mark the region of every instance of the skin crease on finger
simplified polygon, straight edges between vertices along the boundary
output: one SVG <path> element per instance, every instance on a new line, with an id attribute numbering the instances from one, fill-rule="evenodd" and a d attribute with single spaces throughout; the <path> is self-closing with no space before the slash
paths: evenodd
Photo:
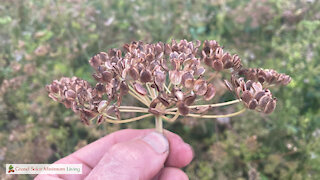
<path id="1" fill-rule="evenodd" d="M 142 137 L 151 132 L 155 129 L 136 130 L 132 129 L 127 129 L 125 130 L 121 130 L 104 137 L 88 145 L 74 153 L 56 162 L 57 163 L 67 163 L 74 162 L 74 160 L 78 162 L 83 162 L 88 165 L 89 170 L 86 170 L 87 174 L 91 171 L 91 167 L 95 167 L 96 165 L 102 157 L 106 150 L 110 148 L 115 144 L 122 142 L 128 141 L 137 138 Z M 168 139 L 170 145 L 169 156 L 165 164 L 165 167 L 170 167 L 181 168 L 189 164 L 193 157 L 193 153 L 192 149 L 188 144 L 184 143 L 182 139 L 177 135 L 166 130 L 165 129 L 164 134 Z M 57 178 L 70 179 L 81 179 L 87 175 L 83 174 L 82 178 L 78 176 L 73 176 L 73 177 L 65 175 L 53 176 Z M 41 179 L 45 179 L 50 178 L 45 176 L 38 176 L 37 178 Z"/>

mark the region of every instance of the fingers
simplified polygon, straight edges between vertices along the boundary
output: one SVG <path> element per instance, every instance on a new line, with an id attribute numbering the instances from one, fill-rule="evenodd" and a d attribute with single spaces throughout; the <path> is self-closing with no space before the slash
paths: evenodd
<path id="1" fill-rule="evenodd" d="M 153 179 L 155 180 L 187 180 L 189 179 L 187 175 L 180 169 L 171 167 L 165 167 L 167 168 L 163 168 L 163 170 L 157 175 L 158 176 Z"/>
<path id="2" fill-rule="evenodd" d="M 102 158 L 96 166 L 87 177 L 88 180 L 95 179 L 116 179 L 123 180 L 140 179 L 145 180 L 150 179 L 156 175 L 163 167 L 169 153 L 169 143 L 167 139 L 162 134 L 155 132 L 151 132 L 144 137 L 125 142 L 119 143 L 113 146 Z"/>
<path id="3" fill-rule="evenodd" d="M 92 168 L 96 166 L 96 165 L 108 149 L 115 144 L 131 140 L 135 138 L 142 137 L 151 132 L 155 130 L 153 129 L 138 130 L 132 129 L 127 129 L 125 130 L 121 130 L 104 137 L 88 145 L 74 153 L 70 155 L 83 162 L 87 165 Z M 164 133 L 168 140 L 170 145 L 170 153 L 166 165 L 174 167 L 183 167 L 187 165 L 187 164 L 191 162 L 193 156 L 193 152 L 191 147 L 183 142 L 183 140 L 177 135 L 171 132 L 165 130 Z M 62 159 L 57 163 L 62 163 L 66 161 Z"/>
<path id="4" fill-rule="evenodd" d="M 193 157 L 193 151 L 190 145 L 185 143 L 179 136 L 171 132 L 167 131 L 165 131 L 164 134 L 168 137 L 170 146 L 170 153 L 168 158 L 166 162 L 166 166 L 173 167 L 181 168 L 186 166 L 187 165 L 192 161 Z"/>
<path id="5" fill-rule="evenodd" d="M 109 149 L 115 144 L 132 140 L 133 139 L 145 136 L 147 134 L 154 131 L 154 129 L 137 130 L 131 129 L 124 129 L 126 130 L 121 130 L 106 136 L 84 147 L 70 155 L 54 163 L 57 164 L 65 164 L 76 163 L 83 164 L 83 175 L 73 175 L 80 178 L 80 179 L 88 175 L 90 171 L 94 168 L 106 152 Z M 165 130 L 164 134 L 167 138 L 169 142 L 170 153 L 165 164 L 167 166 L 180 168 L 185 166 L 190 163 L 193 157 L 193 153 L 192 149 L 189 145 L 184 143 L 182 139 L 177 135 L 171 132 Z M 52 175 L 54 176 L 66 179 L 70 177 L 70 175 Z"/>

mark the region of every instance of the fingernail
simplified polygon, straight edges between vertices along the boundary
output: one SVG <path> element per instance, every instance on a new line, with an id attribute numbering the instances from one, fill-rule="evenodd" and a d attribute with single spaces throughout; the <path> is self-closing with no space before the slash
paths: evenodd
<path id="1" fill-rule="evenodd" d="M 167 139 L 164 135 L 157 132 L 152 132 L 143 138 L 142 140 L 151 146 L 154 151 L 161 154 L 167 152 L 169 148 L 169 144 Z"/>

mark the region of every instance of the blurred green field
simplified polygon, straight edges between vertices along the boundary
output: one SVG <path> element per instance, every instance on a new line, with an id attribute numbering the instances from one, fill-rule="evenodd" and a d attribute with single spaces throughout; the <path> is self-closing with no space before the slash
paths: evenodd
<path id="1" fill-rule="evenodd" d="M 227 50 L 240 56 L 247 67 L 273 68 L 279 72 L 289 74 L 293 80 L 288 86 L 274 89 L 273 94 L 279 99 L 276 111 L 269 116 L 248 110 L 242 115 L 228 119 L 218 120 L 214 119 L 200 120 L 185 118 L 171 124 L 165 122 L 164 127 L 180 135 L 194 147 L 195 157 L 191 164 L 184 169 L 190 179 L 235 179 L 239 180 L 246 179 L 254 180 L 291 179 L 295 180 L 320 179 L 320 21 L 320 1 L 314 0 L 218 0 L 171 0 L 151 1 L 135 0 L 41 0 L 0 0 L 0 7 L 0 175 L 0 179 L 31 179 L 31 176 L 5 176 L 5 163 L 51 163 L 62 157 L 107 134 L 123 128 L 153 128 L 153 119 L 122 125 L 113 125 L 109 124 L 84 126 L 72 111 L 48 98 L 44 86 L 63 76 L 77 76 L 92 82 L 89 58 L 99 52 L 118 47 L 134 40 L 141 40 L 145 42 L 168 42 L 172 39 L 202 40 L 215 39 Z M 222 96 L 217 102 L 226 100 L 227 96 Z"/>

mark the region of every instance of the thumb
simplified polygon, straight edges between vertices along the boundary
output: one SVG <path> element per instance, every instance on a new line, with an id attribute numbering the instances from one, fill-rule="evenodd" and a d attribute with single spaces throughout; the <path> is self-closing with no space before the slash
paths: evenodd
<path id="1" fill-rule="evenodd" d="M 139 139 L 135 139 L 131 141 L 119 143 L 112 146 L 109 151 L 105 154 L 94 169 L 89 174 L 86 179 L 116 179 L 120 180 L 135 179 L 150 179 L 154 177 L 163 167 L 167 157 L 169 153 L 169 143 L 166 137 L 161 134 L 156 132 L 152 132 L 143 137 Z"/>

